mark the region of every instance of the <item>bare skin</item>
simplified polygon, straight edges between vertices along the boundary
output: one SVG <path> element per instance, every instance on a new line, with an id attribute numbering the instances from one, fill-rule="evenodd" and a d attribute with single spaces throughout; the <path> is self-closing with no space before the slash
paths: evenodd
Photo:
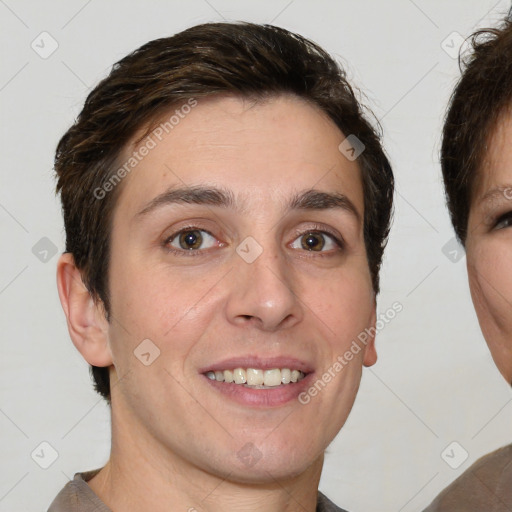
<path id="1" fill-rule="evenodd" d="M 324 451 L 347 420 L 358 389 L 363 366 L 375 364 L 376 354 L 373 339 L 305 406 L 295 398 L 276 399 L 276 390 L 235 391 L 235 399 L 222 391 L 227 383 L 213 384 L 204 373 L 209 366 L 237 357 L 273 366 L 271 359 L 307 367 L 307 383 L 313 383 L 346 351 L 360 332 L 375 325 L 375 302 L 363 236 L 364 203 L 360 169 L 337 149 L 345 136 L 320 110 L 297 98 L 282 95 L 262 104 L 229 97 L 204 99 L 124 178 L 113 221 L 109 280 L 112 316 L 109 323 L 82 285 L 70 254 L 61 257 L 58 270 L 59 292 L 74 343 L 89 363 L 110 368 L 112 396 L 112 450 L 108 464 L 88 484 L 112 510 L 130 512 L 181 510 L 213 511 L 315 511 Z M 232 199 L 230 204 L 204 204 L 204 194 L 194 203 L 170 202 L 161 194 L 183 187 L 219 189 Z M 306 191 L 344 198 L 329 208 L 324 195 L 316 197 L 318 208 L 296 206 L 292 200 Z M 160 350 L 159 357 L 146 367 L 133 353 L 146 338 Z M 255 250 L 246 241 L 251 236 L 263 251 L 249 264 L 236 249 Z M 269 403 L 249 403 L 259 391 L 268 392 Z"/>

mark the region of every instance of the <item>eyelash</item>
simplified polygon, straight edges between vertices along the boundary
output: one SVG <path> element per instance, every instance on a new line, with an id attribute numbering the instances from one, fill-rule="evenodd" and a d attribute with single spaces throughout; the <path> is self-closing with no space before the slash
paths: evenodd
<path id="1" fill-rule="evenodd" d="M 199 256 L 203 255 L 205 250 L 197 249 L 198 250 L 175 249 L 168 244 L 181 234 L 188 231 L 202 231 L 215 238 L 215 236 L 210 232 L 197 226 L 187 226 L 174 233 L 165 239 L 162 244 L 168 253 L 171 253 L 180 256 Z M 296 230 L 294 241 L 298 238 L 307 234 L 319 234 L 330 237 L 338 248 L 341 250 L 345 249 L 345 242 L 342 237 L 320 226 L 315 225 L 308 229 L 300 231 Z M 324 251 L 308 251 L 304 250 L 305 253 L 314 253 L 315 257 L 328 257 L 333 255 L 328 250 L 326 254 Z M 225 244 L 221 244 L 220 248 Z"/>
<path id="2" fill-rule="evenodd" d="M 510 211 L 498 217 L 494 223 L 494 228 L 492 229 L 504 229 L 510 227 L 511 227 L 510 221 L 512 223 L 512 211 Z M 499 227 L 498 228 L 499 224 L 507 220 L 508 220 L 509 222 L 508 226 Z"/>

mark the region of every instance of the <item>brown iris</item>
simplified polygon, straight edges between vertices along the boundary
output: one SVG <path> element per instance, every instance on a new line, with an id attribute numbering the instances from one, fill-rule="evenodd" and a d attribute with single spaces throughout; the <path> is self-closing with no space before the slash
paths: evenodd
<path id="1" fill-rule="evenodd" d="M 301 245 L 303 249 L 311 251 L 321 251 L 325 245 L 325 241 L 323 236 L 318 233 L 308 233 L 301 236 Z"/>
<path id="2" fill-rule="evenodd" d="M 200 248 L 203 241 L 203 238 L 199 230 L 191 230 L 182 232 L 179 236 L 179 244 L 182 249 L 191 250 Z"/>

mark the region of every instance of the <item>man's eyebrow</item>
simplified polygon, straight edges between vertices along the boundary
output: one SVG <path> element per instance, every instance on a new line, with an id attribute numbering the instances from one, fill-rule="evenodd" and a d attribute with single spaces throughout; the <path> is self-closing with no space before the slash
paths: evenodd
<path id="1" fill-rule="evenodd" d="M 172 188 L 157 196 L 148 203 L 142 210 L 137 213 L 136 217 L 142 217 L 164 205 L 181 204 L 191 204 L 217 206 L 225 208 L 232 208 L 237 207 L 235 197 L 231 191 L 223 188 L 198 186 L 185 186 L 178 188 Z M 337 192 L 333 193 L 310 189 L 294 195 L 286 207 L 287 210 L 317 210 L 342 209 L 354 215 L 356 219 L 360 220 L 361 216 L 352 201 L 345 195 Z M 238 209 L 243 210 L 243 205 L 239 205 Z"/>
<path id="2" fill-rule="evenodd" d="M 233 194 L 230 191 L 214 187 L 192 186 L 186 186 L 178 188 L 172 188 L 157 196 L 148 203 L 142 210 L 138 212 L 137 217 L 143 216 L 164 205 L 177 204 L 190 204 L 220 206 L 227 208 L 232 207 L 235 203 Z"/>
<path id="3" fill-rule="evenodd" d="M 292 201 L 290 202 L 289 209 L 325 210 L 330 209 L 342 209 L 354 215 L 358 221 L 361 217 L 353 202 L 345 195 L 340 193 L 336 193 L 324 192 L 311 189 L 300 193 L 293 197 Z"/>

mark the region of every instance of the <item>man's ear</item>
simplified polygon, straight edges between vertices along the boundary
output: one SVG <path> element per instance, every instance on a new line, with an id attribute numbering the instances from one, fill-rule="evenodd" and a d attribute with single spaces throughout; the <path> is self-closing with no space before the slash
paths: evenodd
<path id="1" fill-rule="evenodd" d="M 108 341 L 108 323 L 101 304 L 96 304 L 83 282 L 79 270 L 75 264 L 73 254 L 65 253 L 59 259 L 57 266 L 57 283 L 60 300 L 66 317 L 70 336 L 75 346 L 89 364 L 100 367 L 106 367 L 113 364 L 112 357 Z"/>
<path id="2" fill-rule="evenodd" d="M 363 362 L 364 366 L 368 367 L 372 366 L 376 363 L 377 359 L 377 354 L 375 346 L 376 322 L 376 301 L 374 298 L 373 309 L 371 315 L 368 329 L 372 334 L 368 336 L 365 351 Z"/>

